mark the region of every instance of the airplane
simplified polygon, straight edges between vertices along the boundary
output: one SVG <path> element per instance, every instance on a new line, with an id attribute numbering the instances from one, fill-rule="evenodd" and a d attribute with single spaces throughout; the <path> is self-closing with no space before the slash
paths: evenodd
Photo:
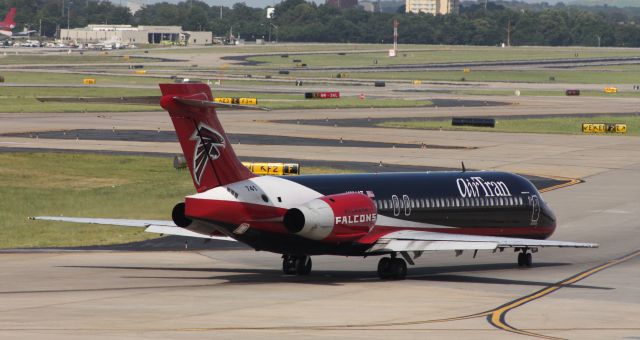
<path id="1" fill-rule="evenodd" d="M 12 34 L 12 29 L 16 27 L 16 24 L 13 19 L 16 13 L 16 8 L 10 8 L 10 9 L 5 18 L 1 23 L 0 21 L 0 41 L 8 39 L 12 37 L 13 33 Z"/>
<path id="2" fill-rule="evenodd" d="M 12 38 L 28 38 L 32 35 L 38 32 L 37 30 L 28 30 L 26 26 L 25 26 L 23 30 L 19 32 L 16 32 L 12 33 Z"/>
<path id="3" fill-rule="evenodd" d="M 240 241 L 257 250 L 282 254 L 282 269 L 286 275 L 307 275 L 312 271 L 311 255 L 382 256 L 378 263 L 377 272 L 381 279 L 405 280 L 408 264 L 415 265 L 414 260 L 429 251 L 454 251 L 458 255 L 465 251 L 489 250 L 493 252 L 514 249 L 519 267 L 532 266 L 532 254 L 545 247 L 597 248 L 597 244 L 547 240 L 554 232 L 557 222 L 555 215 L 532 183 L 517 174 L 493 171 L 450 171 L 424 172 L 317 175 L 306 175 L 289 177 L 257 176 L 241 164 L 216 114 L 216 108 L 230 107 L 214 101 L 208 85 L 200 83 L 177 84 L 160 84 L 161 93 L 160 106 L 168 112 L 174 126 L 197 193 L 188 196 L 173 208 L 171 221 L 86 218 L 50 216 L 38 216 L 31 219 L 141 227 L 149 232 L 202 238 Z"/>

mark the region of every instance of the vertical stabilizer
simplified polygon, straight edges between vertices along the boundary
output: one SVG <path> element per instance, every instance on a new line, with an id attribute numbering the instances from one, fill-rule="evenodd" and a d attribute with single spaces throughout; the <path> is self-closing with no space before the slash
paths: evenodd
<path id="1" fill-rule="evenodd" d="M 9 30 L 13 29 L 16 25 L 14 21 L 14 17 L 16 13 L 16 8 L 11 8 L 7 14 L 4 20 L 5 21 L 0 22 L 0 28 L 4 29 Z"/>
<path id="2" fill-rule="evenodd" d="M 211 89 L 205 84 L 192 83 L 194 84 L 159 84 L 162 93 L 161 106 L 168 111 L 174 126 L 197 191 L 202 192 L 218 186 L 236 182 L 256 176 L 243 166 L 237 157 L 218 118 L 214 108 L 210 106 L 193 104 L 203 101 L 208 102 L 212 101 Z"/>

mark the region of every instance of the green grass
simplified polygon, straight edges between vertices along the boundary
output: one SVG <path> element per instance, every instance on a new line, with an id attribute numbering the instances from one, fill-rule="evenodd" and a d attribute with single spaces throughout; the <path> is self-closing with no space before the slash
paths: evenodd
<path id="1" fill-rule="evenodd" d="M 433 120 L 387 121 L 376 124 L 378 126 L 392 128 L 425 129 L 437 129 L 459 131 L 513 132 L 518 133 L 544 133 L 567 134 L 582 134 L 581 129 L 582 123 L 586 122 L 595 123 L 622 123 L 627 124 L 627 135 L 640 136 L 640 115 L 603 115 L 594 117 L 562 117 L 540 118 L 510 119 L 503 119 L 497 118 L 495 128 L 472 127 L 465 126 L 461 127 L 451 125 L 451 119 Z"/>
<path id="2" fill-rule="evenodd" d="M 88 86 L 80 87 L 42 87 L 0 87 L 0 112 L 11 113 L 56 112 L 112 112 L 155 111 L 160 110 L 159 106 L 137 105 L 69 103 L 39 102 L 36 97 L 111 97 L 134 96 L 160 96 L 160 89 L 112 88 L 100 88 Z M 393 107 L 415 107 L 432 106 L 432 101 L 422 100 L 387 99 L 373 98 L 361 100 L 357 97 L 345 97 L 337 99 L 304 99 L 304 93 L 289 94 L 285 93 L 266 93 L 227 91 L 220 90 L 214 87 L 213 92 L 214 97 L 257 97 L 259 105 L 273 109 L 295 109 L 304 108 L 309 109 L 374 107 L 378 108 Z"/>
<path id="3" fill-rule="evenodd" d="M 96 79 L 96 85 L 151 85 L 173 81 L 167 78 L 164 79 L 154 76 L 150 70 L 148 75 L 134 75 L 133 72 L 123 68 L 127 74 L 118 75 L 88 74 L 66 73 L 42 72 L 29 72 L 7 71 L 0 71 L 0 75 L 4 77 L 6 83 L 27 84 L 48 84 L 60 85 L 62 84 L 83 85 L 83 79 L 88 78 Z"/>
<path id="4" fill-rule="evenodd" d="M 170 220 L 171 209 L 187 195 L 195 192 L 188 171 L 173 169 L 172 158 L 129 156 L 59 153 L 0 153 L 0 248 L 102 245 L 138 241 L 160 236 L 156 234 L 145 233 L 142 229 L 44 221 L 29 221 L 26 217 L 41 215 L 62 215 L 66 216 Z M 319 167 L 307 168 L 302 163 L 302 172 L 307 173 L 337 173 L 335 169 Z"/>
<path id="5" fill-rule="evenodd" d="M 5 65 L 41 64 L 67 64 L 71 65 L 84 64 L 111 63 L 130 63 L 153 62 L 161 61 L 160 59 L 150 58 L 140 58 L 130 57 L 128 60 L 121 55 L 117 56 L 118 55 L 105 54 L 101 55 L 93 53 L 89 53 L 82 55 L 76 54 L 66 55 L 46 54 L 48 55 L 25 54 L 16 54 L 16 52 L 9 49 L 0 50 L 3 54 L 0 57 L 0 64 Z"/>
<path id="6" fill-rule="evenodd" d="M 225 54 L 246 53 L 250 54 L 271 53 L 283 53 L 281 54 L 300 52 L 348 51 L 375 50 L 385 51 L 393 47 L 392 45 L 384 44 L 325 44 L 294 43 L 290 44 L 274 44 L 233 46 L 229 45 L 216 45 L 207 47 L 187 48 L 178 47 L 170 48 L 154 49 L 149 51 L 149 55 L 160 54 Z M 404 45 L 408 48 L 424 48 L 424 45 Z"/>
<path id="7" fill-rule="evenodd" d="M 0 112 L 19 113 L 48 112 L 56 113 L 61 112 L 111 112 L 156 111 L 160 110 L 159 106 L 104 104 L 64 103 L 50 102 L 40 102 L 35 97 L 109 97 L 132 96 L 160 96 L 160 90 L 144 89 L 130 89 L 83 87 L 77 88 L 49 87 L 0 87 Z"/>
<path id="8" fill-rule="evenodd" d="M 337 99 L 313 99 L 294 101 L 282 101 L 264 102 L 259 105 L 274 109 L 311 109 L 334 108 L 384 108 L 407 107 L 421 107 L 434 105 L 431 101 L 425 100 L 384 99 L 370 99 L 360 100 L 359 98 L 349 97 Z"/>
<path id="9" fill-rule="evenodd" d="M 626 92 L 622 91 L 615 93 L 606 93 L 603 91 L 581 90 L 580 96 L 594 97 L 612 97 L 616 98 L 631 97 L 640 97 L 640 91 L 634 91 Z M 507 90 L 459 90 L 451 92 L 453 93 L 461 95 L 482 95 L 489 96 L 493 95 L 498 96 L 514 96 L 515 91 Z M 520 90 L 520 96 L 566 96 L 565 91 L 561 90 Z"/>
<path id="10" fill-rule="evenodd" d="M 288 58 L 283 58 L 279 55 L 269 56 L 260 56 L 248 58 L 248 60 L 265 63 L 260 66 L 285 67 L 294 67 L 293 59 L 299 59 L 311 67 L 334 66 L 362 66 L 434 63 L 491 61 L 532 60 L 576 58 L 574 54 L 578 53 L 578 58 L 626 57 L 631 56 L 638 56 L 640 52 L 636 49 L 605 49 L 578 47 L 515 47 L 509 48 L 462 46 L 400 46 L 398 56 L 393 58 L 388 57 L 386 50 L 370 53 L 348 53 L 342 56 L 336 53 L 324 54 L 290 54 Z M 373 64 L 376 59 L 378 64 Z M 416 48 L 421 50 L 411 50 Z"/>
<path id="11" fill-rule="evenodd" d="M 348 77 L 353 79 L 398 80 L 448 81 L 461 81 L 463 77 L 465 81 L 492 82 L 553 83 L 598 84 L 635 84 L 640 82 L 640 69 L 632 70 L 625 72 L 613 72 L 578 70 L 535 70 L 513 71 L 498 70 L 492 71 L 473 71 L 465 74 L 462 69 L 458 71 L 427 71 L 405 72 L 387 72 L 383 71 L 373 72 L 350 72 Z M 334 77 L 336 73 L 309 71 L 311 72 L 295 72 L 296 77 Z M 549 80 L 552 76 L 556 80 Z"/>

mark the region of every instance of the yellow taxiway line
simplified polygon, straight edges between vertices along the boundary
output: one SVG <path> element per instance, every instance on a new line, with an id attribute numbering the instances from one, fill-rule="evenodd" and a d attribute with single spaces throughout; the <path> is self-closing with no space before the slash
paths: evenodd
<path id="1" fill-rule="evenodd" d="M 617 259 L 612 260 L 600 265 L 577 274 L 562 281 L 531 294 L 510 302 L 491 311 L 487 318 L 488 322 L 499 329 L 523 335 L 556 340 L 560 338 L 538 334 L 518 329 L 511 326 L 505 320 L 506 314 L 511 310 L 552 293 L 566 286 L 573 284 L 599 272 L 610 267 L 621 263 L 640 255 L 640 249 L 636 251 Z"/>

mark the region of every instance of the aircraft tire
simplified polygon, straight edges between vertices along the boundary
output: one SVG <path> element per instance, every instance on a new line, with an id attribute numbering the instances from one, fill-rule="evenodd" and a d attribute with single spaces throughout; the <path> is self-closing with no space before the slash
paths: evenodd
<path id="1" fill-rule="evenodd" d="M 387 257 L 384 257 L 379 260 L 377 271 L 379 278 L 384 280 L 387 279 L 391 278 L 391 265 L 392 259 Z"/>
<path id="2" fill-rule="evenodd" d="M 526 253 L 524 257 L 524 265 L 527 267 L 531 267 L 533 263 L 532 256 L 532 254 L 530 253 Z"/>
<path id="3" fill-rule="evenodd" d="M 283 255 L 283 261 L 282 265 L 283 273 L 286 275 L 295 275 L 296 273 L 296 263 L 295 258 L 289 255 Z"/>
<path id="4" fill-rule="evenodd" d="M 300 256 L 295 259 L 295 271 L 297 275 L 309 275 L 311 271 L 312 267 L 312 262 L 310 257 L 308 256 Z"/>
<path id="5" fill-rule="evenodd" d="M 525 254 L 523 253 L 519 253 L 518 255 L 517 262 L 519 267 L 524 267 L 525 265 Z"/>
<path id="6" fill-rule="evenodd" d="M 395 280 L 403 280 L 406 278 L 407 270 L 407 266 L 405 260 L 401 258 L 396 258 L 391 260 L 390 266 L 391 278 Z"/>

